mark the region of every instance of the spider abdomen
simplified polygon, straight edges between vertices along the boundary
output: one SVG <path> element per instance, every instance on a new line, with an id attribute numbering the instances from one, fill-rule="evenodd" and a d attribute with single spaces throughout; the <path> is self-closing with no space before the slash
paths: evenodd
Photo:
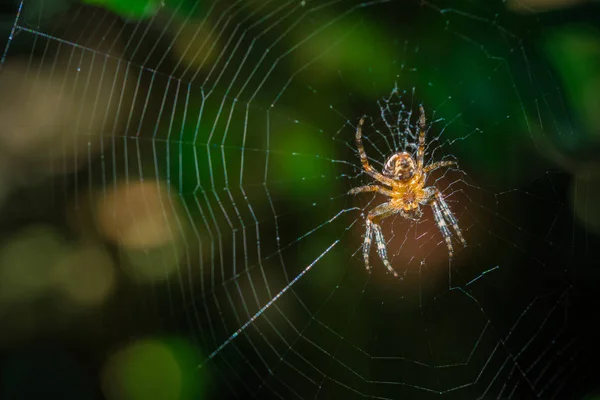
<path id="1" fill-rule="evenodd" d="M 414 176 L 415 172 L 416 164 L 414 159 L 409 153 L 405 152 L 400 152 L 389 157 L 384 166 L 382 173 L 387 176 L 393 177 L 395 179 L 405 181 L 403 180 L 408 180 Z"/>

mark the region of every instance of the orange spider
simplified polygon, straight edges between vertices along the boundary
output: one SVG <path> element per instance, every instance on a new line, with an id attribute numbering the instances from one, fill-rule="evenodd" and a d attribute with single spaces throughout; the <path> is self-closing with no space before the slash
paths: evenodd
<path id="1" fill-rule="evenodd" d="M 395 153 L 387 159 L 381 173 L 377 171 L 370 165 L 362 143 L 362 128 L 364 121 L 364 116 L 360 119 L 356 132 L 356 142 L 362 165 L 367 174 L 386 186 L 374 185 L 360 186 L 350 190 L 348 194 L 355 194 L 367 192 L 377 192 L 390 198 L 388 202 L 378 205 L 369 212 L 366 221 L 366 232 L 364 236 L 363 253 L 366 269 L 370 272 L 369 255 L 373 233 L 377 246 L 377 252 L 383 263 L 394 276 L 402 279 L 392 267 L 388 259 L 385 239 L 378 221 L 395 214 L 399 214 L 404 218 L 416 220 L 423 216 L 420 206 L 431 205 L 435 221 L 447 245 L 449 257 L 453 257 L 452 233 L 448 226 L 452 226 L 460 243 L 467 245 L 455 217 L 438 189 L 434 186 L 425 187 L 428 173 L 438 168 L 456 165 L 455 161 L 440 161 L 424 166 L 426 123 L 424 108 L 421 104 L 418 124 L 419 132 L 416 159 L 409 153 L 405 151 Z"/>

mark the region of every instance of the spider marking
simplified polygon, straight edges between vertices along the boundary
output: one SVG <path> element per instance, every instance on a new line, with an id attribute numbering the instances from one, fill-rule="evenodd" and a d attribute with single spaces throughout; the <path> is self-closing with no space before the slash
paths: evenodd
<path id="1" fill-rule="evenodd" d="M 355 139 L 362 166 L 364 172 L 383 185 L 369 185 L 357 187 L 350 190 L 348 194 L 375 192 L 389 197 L 388 201 L 373 208 L 368 214 L 366 220 L 366 229 L 362 250 L 366 268 L 370 273 L 369 253 L 374 235 L 378 255 L 386 267 L 395 277 L 402 279 L 389 262 L 387 253 L 385 237 L 378 222 L 392 215 L 398 214 L 407 219 L 418 220 L 422 214 L 421 206 L 430 205 L 437 226 L 440 231 L 448 249 L 449 257 L 453 258 L 452 232 L 448 226 L 451 226 L 460 242 L 466 246 L 466 242 L 458 225 L 458 221 L 451 211 L 441 192 L 434 186 L 425 186 L 428 173 L 439 168 L 456 165 L 456 161 L 440 161 L 424 166 L 426 127 L 426 119 L 423 105 L 419 106 L 420 114 L 417 125 L 419 130 L 416 158 L 406 151 L 398 152 L 389 157 L 385 163 L 381 172 L 374 169 L 369 163 L 362 141 L 362 129 L 365 117 L 361 118 L 357 127 Z"/>

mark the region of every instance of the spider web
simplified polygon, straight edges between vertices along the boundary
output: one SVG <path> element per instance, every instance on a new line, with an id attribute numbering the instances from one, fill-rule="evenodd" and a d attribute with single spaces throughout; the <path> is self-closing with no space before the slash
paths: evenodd
<path id="1" fill-rule="evenodd" d="M 567 190 L 588 191 L 545 155 L 549 143 L 564 143 L 577 135 L 559 77 L 534 41 L 547 22 L 541 15 L 516 15 L 501 0 L 482 3 L 466 1 L 221 1 L 184 2 L 145 21 L 124 23 L 105 10 L 76 5 L 65 25 L 26 15 L 27 1 L 21 4 L 1 62 L 5 75 L 12 59 L 25 54 L 28 80 L 46 74 L 63 78 L 59 87 L 80 96 L 107 100 L 106 106 L 74 109 L 77 126 L 89 136 L 62 143 L 60 161 L 70 172 L 53 181 L 52 203 L 69 202 L 86 208 L 89 196 L 108 192 L 120 182 L 131 189 L 139 182 L 159 182 L 169 188 L 161 207 L 165 216 L 180 207 L 168 227 L 185 239 L 159 251 L 164 278 L 122 297 L 118 312 L 141 325 L 124 329 L 123 338 L 163 330 L 186 336 L 203 354 L 194 373 L 211 377 L 210 398 L 476 398 L 480 399 L 579 398 L 593 382 L 591 346 L 584 329 L 592 304 L 580 282 L 591 264 L 589 250 L 593 238 L 572 218 Z M 348 189 L 373 181 L 361 170 L 354 140 L 357 120 L 365 114 L 364 142 L 371 164 L 378 169 L 398 149 L 412 149 L 419 103 L 424 105 L 428 121 L 426 163 L 453 159 L 459 166 L 437 170 L 427 181 L 442 190 L 469 244 L 464 248 L 454 239 L 455 257 L 451 260 L 428 207 L 418 222 L 390 216 L 382 224 L 392 265 L 407 275 L 402 282 L 389 275 L 374 251 L 371 255 L 372 273 L 365 271 L 361 250 L 365 213 L 385 200 L 376 195 L 347 196 Z M 94 121 L 100 121 L 100 134 L 89 134 Z M 176 272 L 169 272 L 173 257 L 177 262 Z M 37 89 L 46 97 L 52 88 Z M 172 55 L 178 45 L 181 58 Z"/>

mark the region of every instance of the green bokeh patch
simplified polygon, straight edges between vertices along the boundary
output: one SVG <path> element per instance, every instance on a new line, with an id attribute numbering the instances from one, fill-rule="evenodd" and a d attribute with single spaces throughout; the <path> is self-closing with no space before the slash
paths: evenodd
<path id="1" fill-rule="evenodd" d="M 127 18 L 136 19 L 142 19 L 150 17 L 156 14 L 156 12 L 165 4 L 160 0 L 83 0 L 83 2 L 92 5 L 104 7 L 110 11 Z"/>

